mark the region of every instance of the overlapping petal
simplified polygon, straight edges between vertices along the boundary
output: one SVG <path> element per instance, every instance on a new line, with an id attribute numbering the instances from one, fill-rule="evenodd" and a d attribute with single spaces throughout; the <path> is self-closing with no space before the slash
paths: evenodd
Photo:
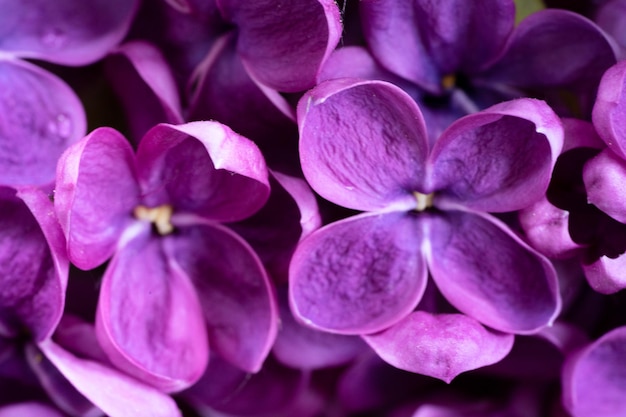
<path id="1" fill-rule="evenodd" d="M 588 264 L 583 264 L 584 273 L 590 286 L 596 291 L 603 294 L 612 294 L 626 288 L 626 277 L 624 274 L 624 269 L 626 266 L 626 256 L 623 254 L 614 258 L 602 255 L 596 260 Z"/>
<path id="2" fill-rule="evenodd" d="M 338 43 L 341 35 L 341 26 L 339 10 L 335 2 L 331 0 L 303 0 L 296 2 L 280 0 L 260 0 L 253 2 L 244 2 L 229 0 L 216 0 L 226 19 L 237 25 L 238 31 L 238 43 L 237 48 L 249 72 L 260 82 L 278 91 L 293 92 L 303 91 L 314 86 L 317 75 L 323 62 Z"/>
<path id="3" fill-rule="evenodd" d="M 427 271 L 421 252 L 423 237 L 420 223 L 412 213 L 393 212 L 384 214 L 372 213 L 357 216 L 331 224 L 313 233 L 301 242 L 294 254 L 290 268 L 290 303 L 295 317 L 309 326 L 322 330 L 344 334 L 362 334 L 380 331 L 394 324 L 413 310 L 422 296 L 426 285 Z"/>
<path id="4" fill-rule="evenodd" d="M 223 358 L 240 368 L 249 372 L 257 372 L 261 367 L 275 339 L 278 323 L 278 314 L 274 291 L 260 261 L 249 246 L 238 236 L 225 227 L 210 222 L 182 224 L 175 217 L 171 220 L 178 229 L 178 233 L 167 237 L 164 243 L 166 252 L 171 260 L 171 264 L 187 274 L 195 286 L 208 327 L 208 333 L 212 348 Z"/>
<path id="5" fill-rule="evenodd" d="M 101 0 L 86 2 L 71 0 L 63 0 L 52 3 L 45 0 L 1 0 L 0 8 L 3 12 L 0 18 L 0 49 L 24 58 L 34 58 L 66 65 L 85 65 L 100 59 L 118 44 L 126 34 L 139 2 L 135 0 L 123 0 L 113 1 Z"/>
<path id="6" fill-rule="evenodd" d="M 325 198 L 345 207 L 361 210 L 375 210 L 394 207 L 401 209 L 410 209 L 416 206 L 413 191 L 422 191 L 428 145 L 424 122 L 420 110 L 406 93 L 389 83 L 378 81 L 366 81 L 354 79 L 338 79 L 324 82 L 304 95 L 298 105 L 298 120 L 300 132 L 300 154 L 303 172 L 313 189 Z"/>
<path id="7" fill-rule="evenodd" d="M 249 140 L 239 135 L 226 126 L 216 122 L 205 121 L 176 125 L 160 124 L 151 129 L 142 140 L 137 152 L 138 175 L 142 190 L 144 204 L 154 207 L 164 204 L 172 204 L 175 210 L 195 214 L 216 221 L 237 221 L 250 216 L 262 207 L 269 195 L 268 171 L 259 149 Z"/>
<path id="8" fill-rule="evenodd" d="M 90 269 L 99 265 L 112 256 L 123 231 L 135 220 L 132 216 L 133 210 L 139 202 L 139 187 L 137 183 L 134 157 L 132 148 L 125 138 L 118 132 L 110 128 L 99 128 L 71 147 L 62 155 L 58 163 L 55 196 L 55 207 L 58 217 L 67 239 L 69 259 L 77 266 L 84 269 Z"/>
<path id="9" fill-rule="evenodd" d="M 13 186 L 26 185 L 45 185 L 53 182 L 56 162 L 65 149 L 84 135 L 86 127 L 85 114 L 81 103 L 75 93 L 60 79 L 52 74 L 24 61 L 7 58 L 0 58 L 0 89 L 2 93 L 0 103 L 0 184 Z M 3 10 L 2 17 L 8 13 Z"/>
<path id="10" fill-rule="evenodd" d="M 26 402 L 22 403 L 16 403 L 6 406 L 0 407 L 0 417 L 63 417 L 63 414 L 59 411 L 50 406 L 37 402 Z"/>
<path id="11" fill-rule="evenodd" d="M 451 211 L 430 215 L 427 225 L 430 245 L 428 260 L 429 269 L 436 284 L 447 300 L 462 312 L 476 319 L 481 323 L 504 332 L 521 334 L 534 332 L 551 323 L 559 313 L 561 301 L 558 291 L 556 274 L 550 262 L 525 244 L 503 225 L 490 216 L 476 213 Z"/>
<path id="12" fill-rule="evenodd" d="M 410 314 L 398 323 L 379 333 L 363 336 L 364 339 L 382 359 L 394 366 L 409 371 L 438 378 L 448 383 L 460 373 L 498 362 L 507 355 L 513 346 L 514 336 L 485 328 L 473 318 L 460 314 L 432 314 L 422 311 L 417 311 Z"/>
<path id="13" fill-rule="evenodd" d="M 155 239 L 146 234 L 135 238 L 120 249 L 109 265 L 103 279 L 96 320 L 96 329 L 99 342 L 113 364 L 143 381 L 164 391 L 175 391 L 184 389 L 198 380 L 204 371 L 209 355 L 206 328 L 199 300 L 189 276 L 168 258 L 161 239 Z"/>
<path id="14" fill-rule="evenodd" d="M 610 148 L 624 159 L 626 159 L 626 131 L 625 127 L 626 115 L 626 61 L 620 61 L 605 72 L 601 80 L 592 113 L 593 123 L 599 135 Z"/>
<path id="15" fill-rule="evenodd" d="M 622 366 L 626 357 L 626 327 L 619 327 L 607 333 L 598 340 L 569 358 L 565 365 L 563 372 L 563 402 L 567 410 L 575 417 L 593 417 L 597 416 L 616 417 L 623 415 L 626 410 L 626 398 L 624 394 L 624 385 L 626 381 L 626 368 Z"/>
<path id="16" fill-rule="evenodd" d="M 432 171 L 430 188 L 438 191 L 435 204 L 442 208 L 449 203 L 459 203 L 476 210 L 491 212 L 506 212 L 520 209 L 536 201 L 546 192 L 554 165 L 563 145 L 563 129 L 559 118 L 544 102 L 530 99 L 519 99 L 494 106 L 480 113 L 467 116 L 457 121 L 445 131 L 435 145 L 431 155 Z"/>
<path id="17" fill-rule="evenodd" d="M 605 213 L 622 223 L 626 223 L 626 196 L 624 192 L 626 188 L 626 161 L 609 150 L 605 150 L 586 163 L 583 170 L 583 178 L 587 195 L 588 202 L 596 206 Z"/>

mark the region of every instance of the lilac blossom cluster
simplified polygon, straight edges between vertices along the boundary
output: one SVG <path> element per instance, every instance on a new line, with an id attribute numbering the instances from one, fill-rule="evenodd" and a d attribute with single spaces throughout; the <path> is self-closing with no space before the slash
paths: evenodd
<path id="1" fill-rule="evenodd" d="M 0 0 L 0 417 L 477 417 L 626 417 L 626 89 L 626 0 L 438 0 Z"/>

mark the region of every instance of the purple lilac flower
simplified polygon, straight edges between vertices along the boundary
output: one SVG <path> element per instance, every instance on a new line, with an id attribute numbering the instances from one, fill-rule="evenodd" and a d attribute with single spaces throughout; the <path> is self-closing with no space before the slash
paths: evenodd
<path id="1" fill-rule="evenodd" d="M 368 335 L 364 339 L 386 360 L 400 367 L 451 380 L 457 373 L 500 360 L 511 348 L 512 338 L 505 333 L 532 333 L 551 323 L 559 312 L 560 301 L 555 273 L 550 263 L 518 238 L 502 222 L 484 212 L 504 212 L 518 210 L 540 198 L 547 188 L 552 168 L 562 145 L 562 128 L 559 119 L 545 103 L 531 99 L 507 102 L 457 121 L 443 133 L 430 152 L 422 114 L 409 96 L 393 85 L 382 82 L 344 79 L 325 82 L 303 96 L 298 107 L 301 161 L 306 179 L 321 196 L 342 206 L 367 212 L 329 225 L 311 234 L 298 246 L 290 268 L 290 302 L 295 315 L 306 324 L 332 333 Z M 445 298 L 463 314 L 433 316 L 423 312 L 412 312 L 423 296 L 428 270 Z"/>
<path id="2" fill-rule="evenodd" d="M 276 331 L 276 306 L 269 280 L 257 256 L 241 238 L 221 223 L 241 220 L 256 212 L 266 201 L 269 193 L 268 174 L 262 156 L 251 142 L 217 122 L 196 122 L 177 126 L 161 124 L 149 131 L 140 143 L 136 155 L 124 137 L 112 128 L 98 129 L 70 148 L 59 161 L 55 206 L 68 241 L 68 257 L 79 268 L 90 269 L 112 257 L 103 279 L 96 320 L 98 339 L 109 359 L 121 369 L 165 391 L 175 391 L 188 387 L 200 378 L 208 362 L 209 346 L 222 357 L 249 372 L 258 371 L 272 344 Z"/>

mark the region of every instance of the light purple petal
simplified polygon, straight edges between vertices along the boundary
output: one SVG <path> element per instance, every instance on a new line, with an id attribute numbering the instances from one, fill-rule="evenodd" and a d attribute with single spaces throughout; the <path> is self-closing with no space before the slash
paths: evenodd
<path id="1" fill-rule="evenodd" d="M 490 63 L 501 51 L 514 24 L 515 10 L 513 2 L 505 0 L 475 1 L 460 0 L 444 2 L 435 2 L 428 0 L 399 1 L 395 0 L 362 0 L 360 9 L 366 40 L 376 58 L 390 71 L 414 82 L 429 91 L 436 92 L 441 90 L 441 81 L 444 76 L 460 72 L 475 72 Z"/>
<path id="2" fill-rule="evenodd" d="M 106 59 L 106 73 L 125 110 L 126 119 L 132 132 L 131 137 L 136 145 L 148 130 L 158 123 L 165 123 L 178 124 L 183 123 L 182 111 L 178 94 L 178 89 L 170 69 L 161 52 L 154 45 L 141 41 L 130 41 L 117 49 Z"/>
<path id="3" fill-rule="evenodd" d="M 132 240 L 119 250 L 110 263 L 103 279 L 96 320 L 96 330 L 99 342 L 113 364 L 143 381 L 164 391 L 177 391 L 188 387 L 198 380 L 204 371 L 209 355 L 206 328 L 200 304 L 194 287 L 186 272 L 181 270 L 168 256 L 162 245 L 162 239 L 143 235 Z"/>
<path id="4" fill-rule="evenodd" d="M 626 288 L 626 277 L 623 270 L 626 266 L 626 256 L 623 254 L 615 258 L 610 258 L 606 256 L 602 256 L 595 261 L 589 264 L 583 264 L 583 270 L 589 284 L 594 290 L 603 294 L 612 294 Z"/>
<path id="5" fill-rule="evenodd" d="M 626 381 L 626 369 L 623 365 L 626 360 L 626 327 L 619 327 L 607 333 L 598 340 L 588 346 L 577 354 L 570 357 L 566 363 L 563 372 L 563 403 L 568 411 L 577 417 L 618 417 L 623 415 L 626 410 L 626 397 L 625 393 Z"/>
<path id="6" fill-rule="evenodd" d="M 461 373 L 498 362 L 506 356 L 513 346 L 514 336 L 487 329 L 473 318 L 460 314 L 432 314 L 417 310 L 391 327 L 379 333 L 363 336 L 364 339 L 382 359 L 394 366 L 408 371 L 434 377 L 449 383 Z"/>
<path id="7" fill-rule="evenodd" d="M 228 21 L 232 21 L 238 28 L 238 50 L 246 66 L 255 79 L 278 91 L 293 92 L 303 91 L 314 86 L 318 72 L 323 62 L 338 43 L 341 35 L 341 24 L 339 10 L 336 3 L 331 0 L 301 0 L 297 2 L 269 0 L 257 0 L 253 2 L 244 2 L 229 0 L 218 0 L 217 3 Z"/>
<path id="8" fill-rule="evenodd" d="M 101 0 L 86 2 L 70 0 L 62 0 L 52 3 L 45 0 L 1 0 L 0 8 L 3 12 L 0 16 L 0 50 L 10 52 L 20 57 L 33 58 L 65 65 L 84 65 L 94 62 L 105 55 L 119 43 L 126 34 L 139 2 L 135 0 Z"/>
<path id="9" fill-rule="evenodd" d="M 416 204 L 412 191 L 422 191 L 428 145 L 424 122 L 420 111 L 413 100 L 399 88 L 389 83 L 378 81 L 366 81 L 355 79 L 339 79 L 324 82 L 305 94 L 298 104 L 298 120 L 300 132 L 300 153 L 303 172 L 313 189 L 326 199 L 342 206 L 359 210 L 375 210 L 394 207 L 402 209 L 413 209 Z"/>
<path id="10" fill-rule="evenodd" d="M 626 161 L 611 151 L 605 150 L 599 154 L 585 164 L 583 171 L 583 178 L 587 195 L 588 202 L 595 205 L 602 211 L 621 223 L 626 223 L 626 195 L 624 192 L 626 185 Z"/>
<path id="11" fill-rule="evenodd" d="M 502 224 L 491 216 L 457 211 L 451 211 L 447 213 L 433 214 L 428 220 L 430 248 L 429 269 L 438 287 L 448 301 L 462 312 L 495 329 L 506 332 L 522 334 L 534 332 L 553 322 L 560 309 L 560 299 L 557 286 L 557 276 L 550 262 L 526 245 Z"/>
<path id="12" fill-rule="evenodd" d="M 593 123 L 599 135 L 610 148 L 624 159 L 626 159 L 626 130 L 625 126 L 626 114 L 626 61 L 621 61 L 610 68 L 604 73 L 599 86 L 597 96 L 592 113 Z"/>
<path id="13" fill-rule="evenodd" d="M 249 140 L 239 135 L 226 126 L 212 120 L 176 125 L 159 124 L 149 131 L 141 142 L 137 154 L 138 175 L 141 183 L 144 203 L 152 208 L 166 203 L 172 205 L 175 211 L 193 213 L 215 221 L 237 221 L 250 216 L 262 207 L 269 195 L 268 171 L 259 149 Z"/>
<path id="14" fill-rule="evenodd" d="M 69 259 L 79 268 L 91 269 L 99 265 L 111 257 L 123 231 L 134 222 L 133 209 L 139 204 L 139 189 L 136 178 L 134 156 L 131 146 L 120 133 L 110 128 L 99 128 L 71 147 L 62 155 L 58 163 L 55 196 L 55 209 L 67 239 Z"/>
<path id="15" fill-rule="evenodd" d="M 421 252 L 422 232 L 420 223 L 411 213 L 392 212 L 383 214 L 374 213 L 352 217 L 329 225 L 313 233 L 301 242 L 293 256 L 290 268 L 290 302 L 294 316 L 305 324 L 317 329 L 344 334 L 365 334 L 382 330 L 397 322 L 413 310 L 422 296 L 426 285 L 427 271 Z"/>
<path id="16" fill-rule="evenodd" d="M 182 415 L 171 397 L 141 383 L 125 374 L 102 365 L 97 362 L 79 358 L 73 355 L 51 341 L 47 340 L 39 345 L 44 354 L 75 387 L 79 391 L 107 414 L 112 417 L 136 416 L 155 417 L 174 417 Z"/>
<path id="17" fill-rule="evenodd" d="M 221 357 L 244 370 L 251 372 L 259 371 L 275 339 L 278 325 L 278 314 L 274 291 L 260 261 L 249 246 L 238 236 L 225 227 L 212 223 L 179 224 L 173 217 L 174 226 L 178 228 L 178 233 L 166 238 L 165 249 L 172 260 L 172 264 L 187 274 L 192 281 L 198 294 L 207 324 L 208 333 L 211 346 Z"/>
<path id="18" fill-rule="evenodd" d="M 543 196 L 548 187 L 552 170 L 563 145 L 563 129 L 559 118 L 544 102 L 531 99 L 520 99 L 499 104 L 479 113 L 467 116 L 457 121 L 444 132 L 434 147 L 431 156 L 432 165 L 431 188 L 439 191 L 435 198 L 435 204 L 442 209 L 446 203 L 460 203 L 475 210 L 491 212 L 502 212 L 518 210 L 536 201 Z"/>
<path id="19" fill-rule="evenodd" d="M 41 403 L 31 402 L 25 402 L 23 403 L 17 403 L 1 407 L 0 410 L 0 417 L 64 417 L 64 415 L 59 411 L 50 406 Z"/>
<path id="20" fill-rule="evenodd" d="M 17 195 L 14 189 L 0 187 L 0 266 L 0 326 L 2 332 L 17 336 L 22 332 L 26 331 L 37 341 L 45 339 L 52 334 L 63 312 L 69 265 L 64 252 L 64 246 L 60 228 L 55 219 L 52 204 L 44 193 L 36 189 L 25 189 Z"/>
<path id="21" fill-rule="evenodd" d="M 75 93 L 58 77 L 29 63 L 19 60 L 0 58 L 0 125 L 0 184 L 16 186 L 21 185 L 42 185 L 54 182 L 56 162 L 65 149 L 84 135 L 86 127 L 85 114 L 81 103 Z M 2 16 L 7 14 L 3 11 Z"/>

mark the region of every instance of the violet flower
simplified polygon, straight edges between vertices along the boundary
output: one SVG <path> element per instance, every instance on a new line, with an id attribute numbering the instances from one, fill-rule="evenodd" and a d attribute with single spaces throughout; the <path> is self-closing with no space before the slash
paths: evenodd
<path id="1" fill-rule="evenodd" d="M 258 149 L 249 141 L 217 122 L 196 122 L 177 126 L 162 124 L 151 129 L 142 140 L 135 156 L 124 136 L 110 128 L 97 129 L 68 150 L 59 161 L 55 206 L 68 242 L 68 257 L 79 268 L 90 269 L 112 257 L 103 279 L 96 320 L 97 338 L 112 363 L 142 380 L 167 392 L 187 388 L 200 378 L 208 362 L 209 346 L 223 358 L 248 372 L 258 372 L 275 336 L 277 309 L 269 280 L 257 256 L 241 238 L 221 223 L 244 219 L 259 209 L 267 200 L 269 192 L 267 170 Z"/>
<path id="2" fill-rule="evenodd" d="M 409 96 L 393 85 L 381 82 L 346 79 L 325 82 L 306 94 L 298 104 L 301 160 L 304 174 L 314 190 L 328 200 L 345 207 L 366 212 L 326 226 L 303 240 L 294 254 L 290 270 L 290 302 L 295 315 L 306 324 L 330 332 L 361 335 L 386 360 L 399 367 L 451 380 L 457 373 L 500 360 L 511 347 L 513 337 L 505 333 L 532 334 L 553 321 L 560 309 L 556 275 L 550 262 L 520 240 L 505 224 L 484 212 L 505 212 L 519 210 L 540 198 L 548 187 L 551 171 L 562 144 L 563 131 L 559 119 L 544 102 L 527 99 L 504 103 L 461 119 L 445 130 L 430 152 L 422 114 Z M 421 312 L 412 313 L 425 291 L 428 270 L 445 298 L 463 314 L 434 316 Z"/>

